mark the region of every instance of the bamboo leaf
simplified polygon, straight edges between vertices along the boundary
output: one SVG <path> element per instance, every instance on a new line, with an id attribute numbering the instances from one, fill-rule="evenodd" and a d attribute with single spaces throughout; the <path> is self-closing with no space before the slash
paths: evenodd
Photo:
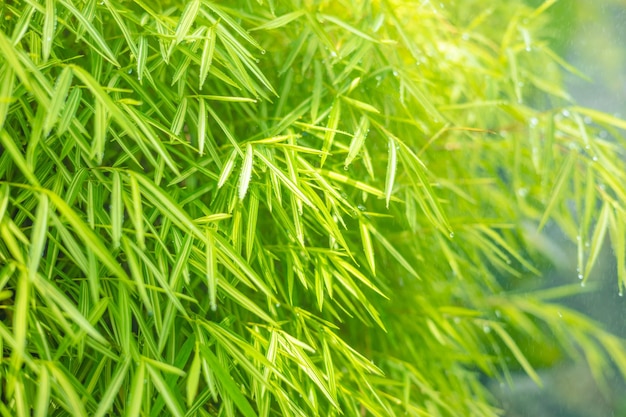
<path id="1" fill-rule="evenodd" d="M 252 175 L 253 157 L 253 152 L 251 144 L 246 144 L 246 151 L 241 171 L 239 178 L 239 182 L 238 195 L 240 200 L 244 199 L 248 190 L 248 189 Z"/>
<path id="2" fill-rule="evenodd" d="M 385 200 L 387 209 L 389 208 L 389 204 L 393 190 L 397 167 L 397 149 L 393 139 L 389 138 L 388 143 L 388 158 L 386 175 L 385 186 Z"/>
<path id="3" fill-rule="evenodd" d="M 74 15 L 75 18 L 80 22 L 81 26 L 92 38 L 98 47 L 93 50 L 109 61 L 117 67 L 121 67 L 119 63 L 100 32 L 98 32 L 89 19 L 76 8 L 72 3 L 67 0 L 56 0 L 65 8 Z"/>
<path id="4" fill-rule="evenodd" d="M 55 88 L 52 94 L 50 106 L 47 110 L 46 116 L 43 127 L 43 135 L 47 136 L 54 125 L 59 121 L 59 116 L 66 102 L 65 102 L 72 80 L 72 73 L 70 67 L 64 67 L 56 83 Z"/>
<path id="5" fill-rule="evenodd" d="M 196 19 L 199 12 L 201 3 L 200 0 L 193 0 L 187 4 L 181 16 L 176 28 L 175 37 L 175 43 L 180 44 L 188 35 L 192 25 Z"/>
<path id="6" fill-rule="evenodd" d="M 499 323 L 490 322 L 489 326 L 495 331 L 511 352 L 527 374 L 540 388 L 543 385 L 539 376 L 520 349 L 515 341 L 503 327 Z"/>
<path id="7" fill-rule="evenodd" d="M 118 365 L 112 377 L 112 380 L 109 382 L 107 391 L 104 394 L 95 413 L 92 415 L 95 417 L 101 417 L 107 415 L 110 411 L 110 409 L 116 396 L 119 395 L 119 391 L 127 375 L 128 369 L 130 367 L 131 361 L 130 357 L 127 357 L 123 362 Z"/>
<path id="8" fill-rule="evenodd" d="M 208 74 L 211 67 L 212 62 L 215 49 L 216 39 L 216 31 L 215 26 L 211 26 L 211 27 L 207 29 L 204 42 L 204 46 L 202 51 L 200 68 L 199 77 L 199 89 L 202 89 Z"/>
<path id="9" fill-rule="evenodd" d="M 551 197 L 547 205 L 538 227 L 538 231 L 540 231 L 546 223 L 558 203 L 562 197 L 562 193 L 564 192 L 564 186 L 571 176 L 571 172 L 576 162 L 576 154 L 572 151 L 567 157 L 562 166 L 557 176 L 553 187 L 550 193 Z"/>
<path id="10" fill-rule="evenodd" d="M 45 63 L 48 59 L 52 48 L 52 43 L 54 39 L 54 33 L 56 21 L 56 8 L 53 0 L 46 0 L 45 6 L 44 19 L 42 34 L 42 58 Z"/>
<path id="11" fill-rule="evenodd" d="M 609 203 L 605 202 L 600 212 L 595 229 L 593 234 L 589 251 L 589 256 L 586 265 L 583 280 L 583 284 L 587 280 L 602 248 L 604 244 L 604 240 L 608 226 L 610 213 L 611 209 Z"/>
<path id="12" fill-rule="evenodd" d="M 49 207 L 47 195 L 42 194 L 40 199 L 35 218 L 31 235 L 31 239 L 29 251 L 28 274 L 30 281 L 34 281 L 36 275 L 39 269 L 39 266 L 46 243 L 46 237 L 48 226 L 47 222 L 49 214 Z"/>
<path id="13" fill-rule="evenodd" d="M 360 120 L 359 124 L 350 145 L 346 159 L 343 167 L 347 170 L 349 166 L 359 153 L 364 144 L 366 138 L 369 131 L 369 120 L 366 116 L 362 116 Z"/>
<path id="14" fill-rule="evenodd" d="M 230 376 L 227 370 L 223 368 L 218 359 L 206 346 L 203 345 L 199 347 L 203 358 L 216 376 L 217 379 L 224 393 L 232 400 L 243 416 L 248 417 L 257 417 L 257 415 L 252 407 Z"/>
<path id="15" fill-rule="evenodd" d="M 323 153 L 322 154 L 320 163 L 320 167 L 323 167 L 325 161 L 328 153 L 330 152 L 341 115 L 341 102 L 336 98 L 330 111 L 329 119 L 326 132 L 324 138 L 324 143 L 322 149 Z"/>
<path id="16" fill-rule="evenodd" d="M 176 417 L 183 417 L 184 415 L 180 406 L 173 391 L 171 386 L 165 381 L 158 370 L 154 369 L 150 365 L 146 365 L 147 370 L 150 375 L 150 380 L 154 385 L 161 395 L 171 414 Z"/>

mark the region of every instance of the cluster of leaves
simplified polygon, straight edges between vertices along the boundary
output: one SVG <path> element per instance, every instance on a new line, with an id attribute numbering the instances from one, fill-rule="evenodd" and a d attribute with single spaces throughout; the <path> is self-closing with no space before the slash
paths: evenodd
<path id="1" fill-rule="evenodd" d="M 497 416 L 480 376 L 507 377 L 515 363 L 541 383 L 518 341 L 555 342 L 568 356 L 585 356 L 600 379 L 610 356 L 626 375 L 624 344 L 586 318 L 552 302 L 571 288 L 528 294 L 505 293 L 501 288 L 512 280 L 541 274 L 534 265 L 542 258 L 523 226 L 524 220 L 540 231 L 547 221 L 556 222 L 579 246 L 578 268 L 584 283 L 591 275 L 608 230 L 617 260 L 620 290 L 626 280 L 626 174 L 620 167 L 624 157 L 623 120 L 571 105 L 559 82 L 563 70 L 572 70 L 541 40 L 551 0 L 534 9 L 518 1 L 453 1 L 365 0 L 315 1 L 285 0 L 216 2 L 208 0 L 146 2 L 141 0 L 12 0 L 0 5 L 0 342 L 0 415 L 337 416 Z"/>

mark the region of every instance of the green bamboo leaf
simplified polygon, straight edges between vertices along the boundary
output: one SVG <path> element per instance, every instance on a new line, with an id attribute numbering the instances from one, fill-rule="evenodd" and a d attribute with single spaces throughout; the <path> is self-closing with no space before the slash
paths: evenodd
<path id="1" fill-rule="evenodd" d="M 53 126 L 59 121 L 59 117 L 64 106 L 65 102 L 72 80 L 72 70 L 68 67 L 64 67 L 60 75 L 57 80 L 54 91 L 52 93 L 50 106 L 47 110 L 46 116 L 43 127 L 43 133 L 44 137 L 48 135 Z"/>
<path id="2" fill-rule="evenodd" d="M 48 370 L 45 366 L 41 366 L 40 371 L 39 378 L 37 384 L 37 394 L 35 402 L 34 411 L 34 417 L 45 417 L 49 415 L 50 397 L 51 383 L 50 378 L 50 374 Z"/>
<path id="3" fill-rule="evenodd" d="M 80 88 L 75 88 L 70 91 L 64 106 L 62 106 L 62 111 L 57 126 L 57 135 L 61 136 L 67 131 L 74 119 L 82 99 L 82 93 Z M 54 119 L 51 119 L 52 126 L 50 128 L 54 125 Z M 54 99 L 59 99 L 55 94 Z"/>
<path id="4" fill-rule="evenodd" d="M 175 136 L 179 136 L 183 128 L 185 122 L 185 118 L 188 104 L 188 100 L 187 97 L 183 97 L 179 104 L 175 115 L 172 121 L 171 129 Z"/>
<path id="5" fill-rule="evenodd" d="M 392 138 L 389 138 L 388 143 L 388 158 L 386 174 L 385 187 L 385 196 L 386 208 L 389 209 L 389 204 L 393 190 L 395 179 L 397 167 L 397 150 L 396 145 Z"/>
<path id="6" fill-rule="evenodd" d="M 217 270 L 217 260 L 215 254 L 215 246 L 212 234 L 207 227 L 206 259 L 206 270 L 207 284 L 209 292 L 209 303 L 212 311 L 216 311 L 217 307 L 217 287 L 218 283 Z"/>
<path id="7" fill-rule="evenodd" d="M 617 265 L 617 274 L 618 278 L 619 294 L 622 295 L 626 286 L 626 225 L 619 212 L 611 211 L 609 218 L 609 231 L 611 240 L 611 244 L 616 257 Z"/>
<path id="8" fill-rule="evenodd" d="M 187 37 L 192 26 L 197 17 L 201 4 L 200 0 L 193 0 L 187 4 L 181 16 L 177 25 L 175 35 L 175 44 L 179 44 Z"/>
<path id="9" fill-rule="evenodd" d="M 259 50 L 264 51 L 258 41 L 254 38 L 231 16 L 233 10 L 223 10 L 221 6 L 211 1 L 203 0 L 204 4 L 213 12 L 219 16 L 219 21 L 223 22 L 231 28 L 243 39 Z M 220 26 L 221 34 L 232 40 L 236 39 L 222 27 Z M 205 17 L 209 14 L 205 12 Z"/>
<path id="10" fill-rule="evenodd" d="M 128 403 L 126 405 L 126 410 L 125 417 L 139 417 L 141 412 L 141 408 L 143 401 L 143 393 L 145 382 L 145 365 L 143 361 L 140 361 L 131 384 Z"/>
<path id="11" fill-rule="evenodd" d="M 94 339 L 104 345 L 109 345 L 108 341 L 97 331 L 89 321 L 75 306 L 67 297 L 67 296 L 59 291 L 55 286 L 39 276 L 36 276 L 33 282 L 38 291 L 45 297 L 47 297 L 66 313 L 68 317 L 84 331 Z"/>
<path id="12" fill-rule="evenodd" d="M 252 407 L 246 398 L 241 392 L 239 388 L 233 380 L 229 373 L 222 365 L 219 360 L 207 346 L 201 344 L 200 349 L 203 358 L 211 369 L 219 383 L 224 394 L 228 396 L 233 401 L 235 405 L 244 417 L 257 417 L 257 415 Z"/>
<path id="13" fill-rule="evenodd" d="M 397 250 L 394 245 L 390 242 L 374 227 L 368 226 L 369 230 L 376 238 L 399 263 L 409 272 L 416 278 L 420 279 L 419 274 L 415 271 L 411 265 Z"/>
<path id="14" fill-rule="evenodd" d="M 373 274 L 377 273 L 376 272 L 375 263 L 375 257 L 371 238 L 368 227 L 361 218 L 359 221 L 359 226 L 363 247 L 368 264 Z"/>
<path id="15" fill-rule="evenodd" d="M 203 98 L 199 98 L 198 119 L 198 124 L 197 122 L 198 129 L 197 133 L 198 137 L 198 142 L 199 154 L 202 156 L 204 153 L 204 149 L 206 137 L 206 127 L 207 115 L 205 107 L 205 102 Z"/>
<path id="16" fill-rule="evenodd" d="M 339 99 L 335 99 L 332 107 L 330 111 L 329 120 L 327 125 L 327 129 L 324 137 L 324 141 L 322 149 L 323 153 L 320 161 L 320 168 L 323 167 L 325 161 L 328 153 L 330 152 L 341 115 L 341 102 Z"/>
<path id="17" fill-rule="evenodd" d="M 352 106 L 360 110 L 371 113 L 379 114 L 381 112 L 373 106 L 367 103 L 354 99 L 344 96 L 340 96 L 341 99 Z"/>
<path id="18" fill-rule="evenodd" d="M 564 187 L 571 177 L 572 168 L 574 168 L 577 157 L 576 152 L 571 152 L 564 161 L 558 174 L 555 180 L 554 185 L 550 193 L 550 198 L 537 229 L 539 231 L 543 228 L 556 206 L 562 197 L 562 193 L 564 192 Z"/>
<path id="19" fill-rule="evenodd" d="M 127 373 L 131 363 L 131 358 L 127 356 L 124 361 L 118 365 L 112 376 L 111 381 L 108 381 L 108 387 L 99 403 L 98 409 L 96 411 L 93 415 L 95 417 L 103 417 L 109 413 L 115 399 L 119 394 L 120 389 L 127 375 Z"/>
<path id="20" fill-rule="evenodd" d="M 325 14 L 320 14 L 320 17 L 325 20 L 329 21 L 337 25 L 359 37 L 374 43 L 378 43 L 381 41 L 357 29 L 345 22 L 338 18 L 337 17 Z"/>
<path id="21" fill-rule="evenodd" d="M 146 69 L 146 67 L 148 52 L 149 47 L 147 38 L 144 36 L 140 36 L 138 42 L 138 46 L 136 55 L 137 59 L 136 69 L 139 82 L 142 83 Z"/>
<path id="22" fill-rule="evenodd" d="M 149 364 L 145 366 L 150 375 L 150 379 L 158 391 L 161 395 L 171 414 L 175 417 L 183 417 L 184 415 L 182 409 L 172 388 L 163 378 L 158 370 L 154 369 Z"/>
<path id="23" fill-rule="evenodd" d="M 111 196 L 110 213 L 112 233 L 113 247 L 118 248 L 120 244 L 122 233 L 123 216 L 124 212 L 123 206 L 122 185 L 119 173 L 120 172 L 114 171 L 111 173 L 112 179 L 112 187 Z"/>
<path id="24" fill-rule="evenodd" d="M 252 193 L 249 199 L 248 212 L 248 216 L 246 230 L 246 259 L 249 263 L 251 257 L 253 253 L 253 249 L 255 241 L 255 236 L 257 232 L 257 224 L 259 203 L 259 199 L 256 193 Z"/>
<path id="25" fill-rule="evenodd" d="M 2 71 L 3 75 L 1 84 L 0 85 L 0 130 L 2 130 L 4 124 L 7 119 L 8 110 L 10 106 L 15 99 L 12 95 L 15 81 L 15 75 L 12 69 L 8 66 L 2 66 Z"/>
<path id="26" fill-rule="evenodd" d="M 71 381 L 67 376 L 64 370 L 59 368 L 57 365 L 50 361 L 45 363 L 56 384 L 63 394 L 64 399 L 67 405 L 67 411 L 78 417 L 87 417 L 87 413 L 79 395 L 76 391 Z"/>
<path id="27" fill-rule="evenodd" d="M 223 292 L 226 299 L 229 299 L 238 304 L 242 307 L 254 314 L 269 324 L 276 325 L 275 320 L 262 308 L 261 308 L 248 297 L 224 280 L 217 280 L 217 284 Z"/>
<path id="28" fill-rule="evenodd" d="M 114 19 L 117 25 L 122 33 L 131 52 L 133 56 L 138 57 L 139 55 L 137 47 L 133 39 L 133 35 L 122 17 L 118 11 L 118 8 L 113 5 L 109 2 L 103 2 L 108 11 Z"/>
<path id="29" fill-rule="evenodd" d="M 495 331 L 510 351 L 529 377 L 540 387 L 543 385 L 539 376 L 524 354 L 520 349 L 515 341 L 503 327 L 499 323 L 489 322 L 489 327 Z"/>
<path id="30" fill-rule="evenodd" d="M 220 188 L 225 184 L 233 170 L 235 166 L 235 158 L 237 157 L 238 153 L 235 148 L 231 153 L 228 159 L 224 165 L 222 171 L 218 180 L 217 187 Z"/>
<path id="31" fill-rule="evenodd" d="M 49 190 L 42 189 L 41 192 L 46 194 L 58 211 L 70 224 L 73 228 L 75 232 L 108 269 L 118 277 L 123 280 L 129 280 L 125 272 L 97 235 L 91 230 L 77 214 L 63 199 L 53 192 Z"/>
<path id="32" fill-rule="evenodd" d="M 85 30 L 91 37 L 98 47 L 92 50 L 97 53 L 117 67 L 121 67 L 116 58 L 114 53 L 112 52 L 103 36 L 92 24 L 88 17 L 83 14 L 68 0 L 56 0 L 65 8 L 80 22 L 80 29 Z"/>
<path id="33" fill-rule="evenodd" d="M 369 120 L 366 116 L 362 116 L 360 120 L 359 124 L 355 133 L 349 147 L 348 154 L 344 163 L 344 168 L 347 169 L 352 162 L 360 152 L 364 144 L 366 138 L 369 131 Z"/>
<path id="34" fill-rule="evenodd" d="M 160 210 L 162 214 L 169 218 L 176 224 L 184 230 L 190 232 L 204 242 L 206 238 L 204 234 L 194 223 L 189 216 L 171 197 L 145 176 L 136 172 L 129 172 L 130 175 L 136 179 L 141 188 L 142 194 L 146 196 L 152 204 Z"/>
<path id="35" fill-rule="evenodd" d="M 188 407 L 191 407 L 195 400 L 197 395 L 200 376 L 202 359 L 199 350 L 199 346 L 196 342 L 196 347 L 194 357 L 190 366 L 188 373 L 188 377 L 186 382 L 187 404 Z"/>
<path id="36" fill-rule="evenodd" d="M 97 99 L 111 115 L 120 126 L 130 134 L 136 138 L 140 137 L 139 132 L 135 126 L 126 116 L 105 91 L 104 89 L 92 75 L 84 69 L 75 65 L 69 65 L 75 76 L 81 80 L 89 89 Z"/>
<path id="37" fill-rule="evenodd" d="M 49 214 L 49 207 L 47 195 L 41 194 L 31 234 L 31 239 L 29 251 L 28 274 L 30 282 L 34 280 L 39 268 L 40 261 L 43 253 L 46 241 L 46 236 L 48 227 L 47 223 Z"/>
<path id="38" fill-rule="evenodd" d="M 609 202 L 605 202 L 600 212 L 592 238 L 589 250 L 589 255 L 584 272 L 583 283 L 584 284 L 588 278 L 595 264 L 599 254 L 604 244 L 604 240 L 608 226 L 611 208 Z"/>
<path id="39" fill-rule="evenodd" d="M 216 122 L 220 127 L 232 145 L 235 150 L 239 153 L 239 155 L 243 157 L 244 153 L 241 149 L 237 140 L 230 131 L 224 122 L 217 115 L 210 106 L 207 109 L 211 116 Z"/>
<path id="40" fill-rule="evenodd" d="M 19 370 L 22 365 L 27 355 L 27 337 L 29 326 L 29 305 L 31 297 L 31 287 L 29 277 L 25 271 L 19 274 L 18 279 L 15 298 L 13 321 L 14 349 L 12 353 L 12 366 Z M 0 230 L 4 233 L 1 233 L 7 242 L 5 231 Z M 4 225 L 0 225 L 1 229 L 4 229 Z"/>
<path id="41" fill-rule="evenodd" d="M 215 49 L 216 39 L 216 31 L 215 26 L 210 26 L 206 31 L 203 50 L 202 51 L 200 67 L 199 78 L 199 89 L 201 90 L 204 84 L 208 74 L 211 67 L 212 62 Z"/>
<path id="42" fill-rule="evenodd" d="M 255 150 L 254 152 L 257 157 L 276 175 L 285 186 L 289 189 L 301 200 L 310 207 L 315 209 L 316 207 L 310 199 L 310 198 L 305 195 L 302 190 L 299 189 L 297 185 L 292 182 L 288 177 L 273 164 L 263 155 L 259 152 Z"/>
<path id="43" fill-rule="evenodd" d="M 23 155 L 16 144 L 11 136 L 4 129 L 0 131 L 0 141 L 4 147 L 6 152 L 10 155 L 14 164 L 19 168 L 22 173 L 28 180 L 33 186 L 38 186 L 39 182 L 25 160 Z"/>
<path id="44" fill-rule="evenodd" d="M 285 14 L 267 22 L 250 30 L 252 31 L 263 30 L 272 30 L 277 29 L 284 26 L 301 17 L 307 13 L 303 10 L 298 10 L 293 12 Z"/>
<path id="45" fill-rule="evenodd" d="M 136 240 L 139 246 L 142 250 L 145 249 L 145 233 L 143 213 L 141 194 L 137 180 L 135 177 L 130 176 L 129 181 L 131 192 L 131 207 L 129 207 L 129 212 L 130 212 L 134 230 L 135 230 Z"/>
<path id="46" fill-rule="evenodd" d="M 253 159 L 253 152 L 251 144 L 246 144 L 246 151 L 240 175 L 239 179 L 239 183 L 238 194 L 240 200 L 244 199 L 247 192 L 252 175 Z"/>
<path id="47" fill-rule="evenodd" d="M 20 49 L 19 52 L 3 31 L 0 31 L 0 56 L 2 56 L 5 64 L 4 68 L 6 69 L 10 68 L 15 76 L 16 76 L 26 89 L 27 91 L 32 93 L 41 100 L 42 99 L 42 104 L 47 104 L 47 96 L 45 99 L 37 94 L 38 87 L 35 83 L 32 77 L 22 63 L 23 57 L 23 53 Z"/>
<path id="48" fill-rule="evenodd" d="M 53 0 L 46 0 L 45 4 L 44 13 L 44 20 L 42 34 L 42 58 L 45 63 L 49 58 L 54 38 L 54 33 L 56 21 L 56 8 Z"/>

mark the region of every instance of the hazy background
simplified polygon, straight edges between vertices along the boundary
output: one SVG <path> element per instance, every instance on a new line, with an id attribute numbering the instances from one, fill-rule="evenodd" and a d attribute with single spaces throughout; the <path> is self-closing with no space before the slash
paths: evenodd
<path id="1" fill-rule="evenodd" d="M 573 96 L 577 103 L 621 117 L 626 119 L 626 0 L 559 0 L 550 10 L 554 24 L 551 29 L 555 47 L 559 54 L 593 81 L 588 81 L 572 75 L 565 77 L 568 92 Z M 600 392 L 584 364 L 561 363 L 540 373 L 546 387 L 542 391 L 525 375 L 518 375 L 514 389 L 494 383 L 493 390 L 500 399 L 508 417 L 611 417 L 626 416 L 626 386 L 618 377 L 611 380 L 609 392 Z M 626 296 L 619 298 L 618 293 L 615 263 L 611 253 L 610 245 L 605 245 L 605 250 L 589 281 L 597 283 L 597 290 L 591 293 L 569 298 L 564 303 L 581 311 L 600 322 L 606 329 L 626 338 Z M 576 248 L 554 229 L 548 232 L 551 238 L 560 245 L 567 257 L 572 256 L 566 263 L 572 265 L 571 270 L 549 272 L 545 278 L 547 285 L 576 283 Z M 542 0 L 533 1 L 535 5 L 542 4 Z"/>

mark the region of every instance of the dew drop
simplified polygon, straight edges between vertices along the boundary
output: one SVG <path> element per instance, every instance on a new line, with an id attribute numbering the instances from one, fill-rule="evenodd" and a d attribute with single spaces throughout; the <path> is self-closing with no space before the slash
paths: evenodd
<path id="1" fill-rule="evenodd" d="M 490 326 L 486 325 L 484 325 L 483 328 L 484 333 L 488 333 L 487 334 L 491 332 L 491 330 Z"/>
<path id="2" fill-rule="evenodd" d="M 558 311 L 558 315 L 561 319 L 563 316 L 560 310 Z"/>
<path id="3" fill-rule="evenodd" d="M 566 109 L 565 109 L 560 113 L 565 117 L 569 117 L 570 115 L 570 111 Z"/>
<path id="4" fill-rule="evenodd" d="M 532 117 L 530 120 L 531 127 L 532 126 L 537 126 L 539 122 L 539 121 L 536 117 Z"/>
<path id="5" fill-rule="evenodd" d="M 344 169 L 346 172 L 349 168 L 349 165 L 344 165 Z"/>
<path id="6" fill-rule="evenodd" d="M 583 283 L 582 281 L 580 285 L 582 286 L 580 287 L 585 287 L 586 285 L 587 284 L 583 281 Z"/>
<path id="7" fill-rule="evenodd" d="M 528 189 L 529 188 L 523 187 L 519 189 L 518 188 L 517 192 L 520 197 L 526 197 L 528 194 Z"/>
<path id="8" fill-rule="evenodd" d="M 275 306 L 276 308 L 280 308 L 281 307 L 281 303 L 276 303 Z"/>
<path id="9" fill-rule="evenodd" d="M 581 280 L 583 279 L 583 274 L 579 273 L 578 275 L 578 279 Z"/>
<path id="10" fill-rule="evenodd" d="M 366 207 L 364 205 L 360 204 L 356 207 L 361 211 L 365 211 L 366 209 Z"/>
<path id="11" fill-rule="evenodd" d="M 598 161 L 598 157 L 597 156 L 593 156 L 592 159 L 592 161 Z"/>
<path id="12" fill-rule="evenodd" d="M 449 235 L 450 238 L 454 238 L 454 232 L 451 232 Z"/>
<path id="13" fill-rule="evenodd" d="M 623 297 L 623 292 L 621 289 L 618 293 L 619 298 L 620 297 Z"/>
<path id="14" fill-rule="evenodd" d="M 261 50 L 261 54 L 264 55 L 266 54 L 266 50 L 262 49 L 264 50 Z"/>

